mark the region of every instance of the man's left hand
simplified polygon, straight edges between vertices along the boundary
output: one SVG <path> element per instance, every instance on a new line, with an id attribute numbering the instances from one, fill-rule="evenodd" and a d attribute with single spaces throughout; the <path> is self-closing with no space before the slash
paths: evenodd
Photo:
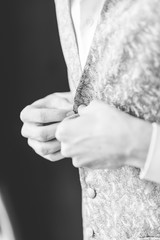
<path id="1" fill-rule="evenodd" d="M 61 143 L 61 152 L 64 157 L 73 157 L 73 165 L 76 167 L 86 167 L 94 169 L 115 169 L 127 165 L 141 168 L 144 165 L 147 154 L 150 141 L 151 131 L 151 124 L 143 120 L 134 117 L 104 103 L 96 100 L 91 102 L 88 106 L 80 106 L 78 110 L 78 115 L 69 117 L 60 123 L 56 132 L 56 137 Z"/>

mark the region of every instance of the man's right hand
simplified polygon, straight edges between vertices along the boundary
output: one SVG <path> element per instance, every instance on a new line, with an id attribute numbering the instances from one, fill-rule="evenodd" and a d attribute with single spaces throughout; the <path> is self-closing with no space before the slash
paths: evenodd
<path id="1" fill-rule="evenodd" d="M 60 142 L 55 138 L 55 134 L 57 127 L 61 121 L 65 118 L 67 113 L 71 112 L 73 107 L 73 100 L 72 96 L 70 92 L 64 93 L 56 93 L 49 95 L 46 97 L 36 101 L 30 105 L 29 105 L 22 110 L 20 117 L 23 123 L 22 130 L 21 132 L 24 137 L 28 139 L 29 146 L 33 148 L 36 153 L 48 160 L 52 161 L 56 161 L 65 158 L 61 154 L 60 150 L 61 150 Z"/>

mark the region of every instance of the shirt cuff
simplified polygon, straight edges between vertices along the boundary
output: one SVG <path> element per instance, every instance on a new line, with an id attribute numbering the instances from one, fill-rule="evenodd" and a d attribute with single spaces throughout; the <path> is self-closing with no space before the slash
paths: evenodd
<path id="1" fill-rule="evenodd" d="M 155 182 L 160 184 L 160 128 L 157 123 L 152 123 L 152 134 L 149 149 L 146 161 L 143 169 L 141 169 L 140 175 L 140 179 L 144 179 L 146 180 Z"/>

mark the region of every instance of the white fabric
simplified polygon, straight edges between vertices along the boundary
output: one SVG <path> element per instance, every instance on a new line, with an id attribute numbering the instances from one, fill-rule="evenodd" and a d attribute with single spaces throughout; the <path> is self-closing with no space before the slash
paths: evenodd
<path id="1" fill-rule="evenodd" d="M 157 125 L 159 124 L 153 123 L 152 126 L 153 127 L 151 140 L 149 149 L 147 158 L 145 164 L 144 168 L 141 170 L 140 177 L 142 179 L 144 179 L 155 182 L 160 183 L 160 126 Z"/>
<path id="2" fill-rule="evenodd" d="M 79 55 L 82 69 L 84 68 L 87 59 L 94 35 L 100 14 L 104 1 L 105 0 L 71 0 L 71 14 L 74 25 L 76 35 L 77 39 L 77 42 L 79 50 Z"/>

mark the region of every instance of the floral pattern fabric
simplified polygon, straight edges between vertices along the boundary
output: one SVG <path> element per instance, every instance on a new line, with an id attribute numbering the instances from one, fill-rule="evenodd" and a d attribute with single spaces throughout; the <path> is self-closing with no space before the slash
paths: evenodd
<path id="1" fill-rule="evenodd" d="M 99 99 L 135 117 L 143 119 L 147 121 L 160 123 L 160 11 L 160 0 L 106 0 L 99 21 L 84 71 L 81 70 L 76 39 L 70 13 L 69 0 L 56 0 L 56 6 L 58 23 L 63 51 L 67 65 L 69 78 L 75 97 L 74 111 L 76 112 L 79 105 L 84 104 L 88 105 L 92 99 Z M 80 177 L 82 189 L 83 213 L 84 240 L 91 239 L 85 234 L 87 227 L 92 228 L 94 233 L 92 238 L 99 240 L 160 240 L 160 185 L 139 179 L 139 169 L 131 167 L 124 167 L 117 170 L 98 170 L 80 169 Z M 93 188 L 96 192 L 96 197 L 93 199 L 88 197 L 87 188 Z"/>

